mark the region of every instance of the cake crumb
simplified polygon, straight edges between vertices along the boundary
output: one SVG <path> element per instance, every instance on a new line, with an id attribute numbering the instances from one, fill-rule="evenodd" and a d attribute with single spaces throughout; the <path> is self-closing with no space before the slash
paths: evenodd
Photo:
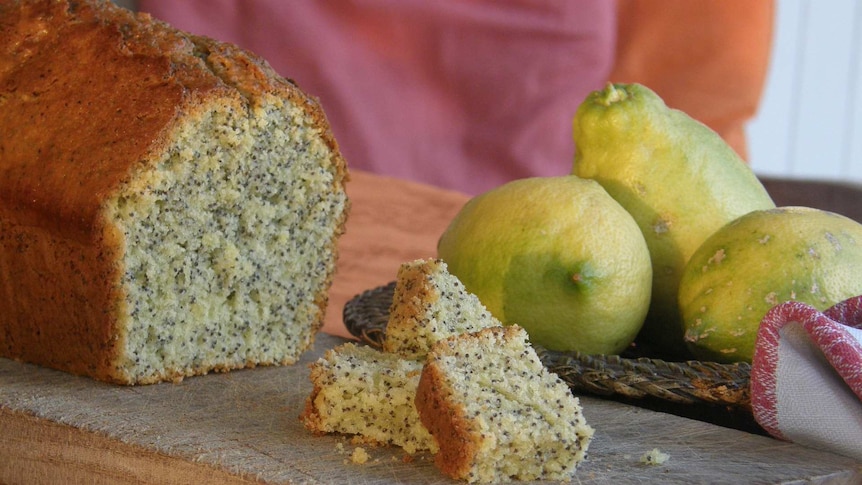
<path id="1" fill-rule="evenodd" d="M 353 451 L 351 455 L 351 461 L 355 464 L 363 464 L 367 462 L 369 458 L 367 451 L 362 447 L 356 447 Z"/>
<path id="2" fill-rule="evenodd" d="M 670 457 L 670 455 L 662 452 L 658 448 L 653 448 L 653 449 L 643 454 L 640 459 L 641 463 L 649 465 L 660 465 L 665 463 Z"/>

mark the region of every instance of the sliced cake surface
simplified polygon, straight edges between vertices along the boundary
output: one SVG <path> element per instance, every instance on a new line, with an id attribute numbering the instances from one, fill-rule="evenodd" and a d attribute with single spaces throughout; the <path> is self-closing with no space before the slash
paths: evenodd
<path id="1" fill-rule="evenodd" d="M 411 454 L 421 451 L 437 452 L 436 443 L 420 421 L 414 403 L 415 394 L 422 367 L 421 361 L 402 358 L 398 355 L 351 343 L 347 343 L 330 350 L 312 366 L 310 377 L 314 387 L 302 417 L 305 426 L 312 431 L 327 433 L 334 432 L 360 436 L 377 443 L 398 445 Z"/>
<path id="2" fill-rule="evenodd" d="M 455 336 L 435 344 L 428 356 L 417 391 L 416 404 L 422 421 L 437 441 L 439 450 L 434 463 L 448 476 L 470 482 L 489 483 L 514 480 L 533 480 L 540 479 L 571 480 L 578 465 L 584 458 L 594 430 L 586 423 L 579 402 L 562 380 L 545 369 L 528 340 L 526 332 L 518 326 L 489 328 L 475 333 Z"/>
<path id="3" fill-rule="evenodd" d="M 143 14 L 135 15 L 104 0 L 10 0 L 0 4 L 0 222 L 0 355 L 117 383 L 141 384 L 248 366 L 293 363 L 310 344 L 322 321 L 336 260 L 336 240 L 343 230 L 349 204 L 344 190 L 347 169 L 318 102 L 275 73 L 264 60 L 234 46 L 180 32 Z"/>

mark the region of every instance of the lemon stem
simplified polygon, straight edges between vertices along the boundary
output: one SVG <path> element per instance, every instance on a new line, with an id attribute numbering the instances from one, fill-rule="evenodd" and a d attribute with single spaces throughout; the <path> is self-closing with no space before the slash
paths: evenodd
<path id="1" fill-rule="evenodd" d="M 604 91 L 603 92 L 604 96 L 599 99 L 600 103 L 605 106 L 609 106 L 612 104 L 621 102 L 628 98 L 627 93 L 624 89 L 619 88 L 612 83 L 608 83 Z"/>

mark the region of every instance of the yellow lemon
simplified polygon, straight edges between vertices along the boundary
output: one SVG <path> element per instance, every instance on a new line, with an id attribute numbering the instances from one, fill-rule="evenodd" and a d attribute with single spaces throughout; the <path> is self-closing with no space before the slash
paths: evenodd
<path id="1" fill-rule="evenodd" d="M 692 256 L 683 273 L 679 289 L 679 304 L 685 327 L 685 340 L 696 356 L 702 359 L 721 362 L 751 361 L 757 332 L 762 318 L 771 307 L 789 300 L 804 302 L 822 310 L 850 297 L 862 294 L 862 225 L 846 217 L 822 210 L 800 207 L 785 207 L 749 213 L 726 225 L 706 240 Z"/>
<path id="2" fill-rule="evenodd" d="M 506 324 L 516 323 L 527 329 L 532 342 L 554 350 L 574 350 L 594 354 L 617 354 L 631 343 L 642 326 L 650 301 L 652 270 L 646 242 L 633 218 L 596 182 L 570 176 L 528 178 L 510 182 L 471 199 L 456 216 L 439 240 L 438 255 L 448 264 L 449 270 L 463 282 L 468 290 L 477 295 L 490 312 Z"/>
<path id="3" fill-rule="evenodd" d="M 676 301 L 682 271 L 690 256 L 708 236 L 728 222 L 750 211 L 775 207 L 774 203 L 753 172 L 718 134 L 681 111 L 669 108 L 658 95 L 646 87 L 638 84 L 610 84 L 604 89 L 591 93 L 579 107 L 573 121 L 573 135 L 576 148 L 572 174 L 598 181 L 635 219 L 643 232 L 651 254 L 654 276 L 651 307 L 638 342 L 651 346 L 668 358 L 682 358 L 686 356 L 682 324 Z"/>

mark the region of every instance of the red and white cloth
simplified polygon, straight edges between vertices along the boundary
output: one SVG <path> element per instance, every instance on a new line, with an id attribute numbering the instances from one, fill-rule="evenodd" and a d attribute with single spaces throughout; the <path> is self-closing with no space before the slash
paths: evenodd
<path id="1" fill-rule="evenodd" d="M 862 461 L 862 296 L 856 296 L 821 312 L 803 302 L 785 302 L 770 310 L 763 319 L 758 333 L 751 374 L 751 389 L 754 417 L 761 426 L 774 437 L 803 445 L 832 451 Z"/>

